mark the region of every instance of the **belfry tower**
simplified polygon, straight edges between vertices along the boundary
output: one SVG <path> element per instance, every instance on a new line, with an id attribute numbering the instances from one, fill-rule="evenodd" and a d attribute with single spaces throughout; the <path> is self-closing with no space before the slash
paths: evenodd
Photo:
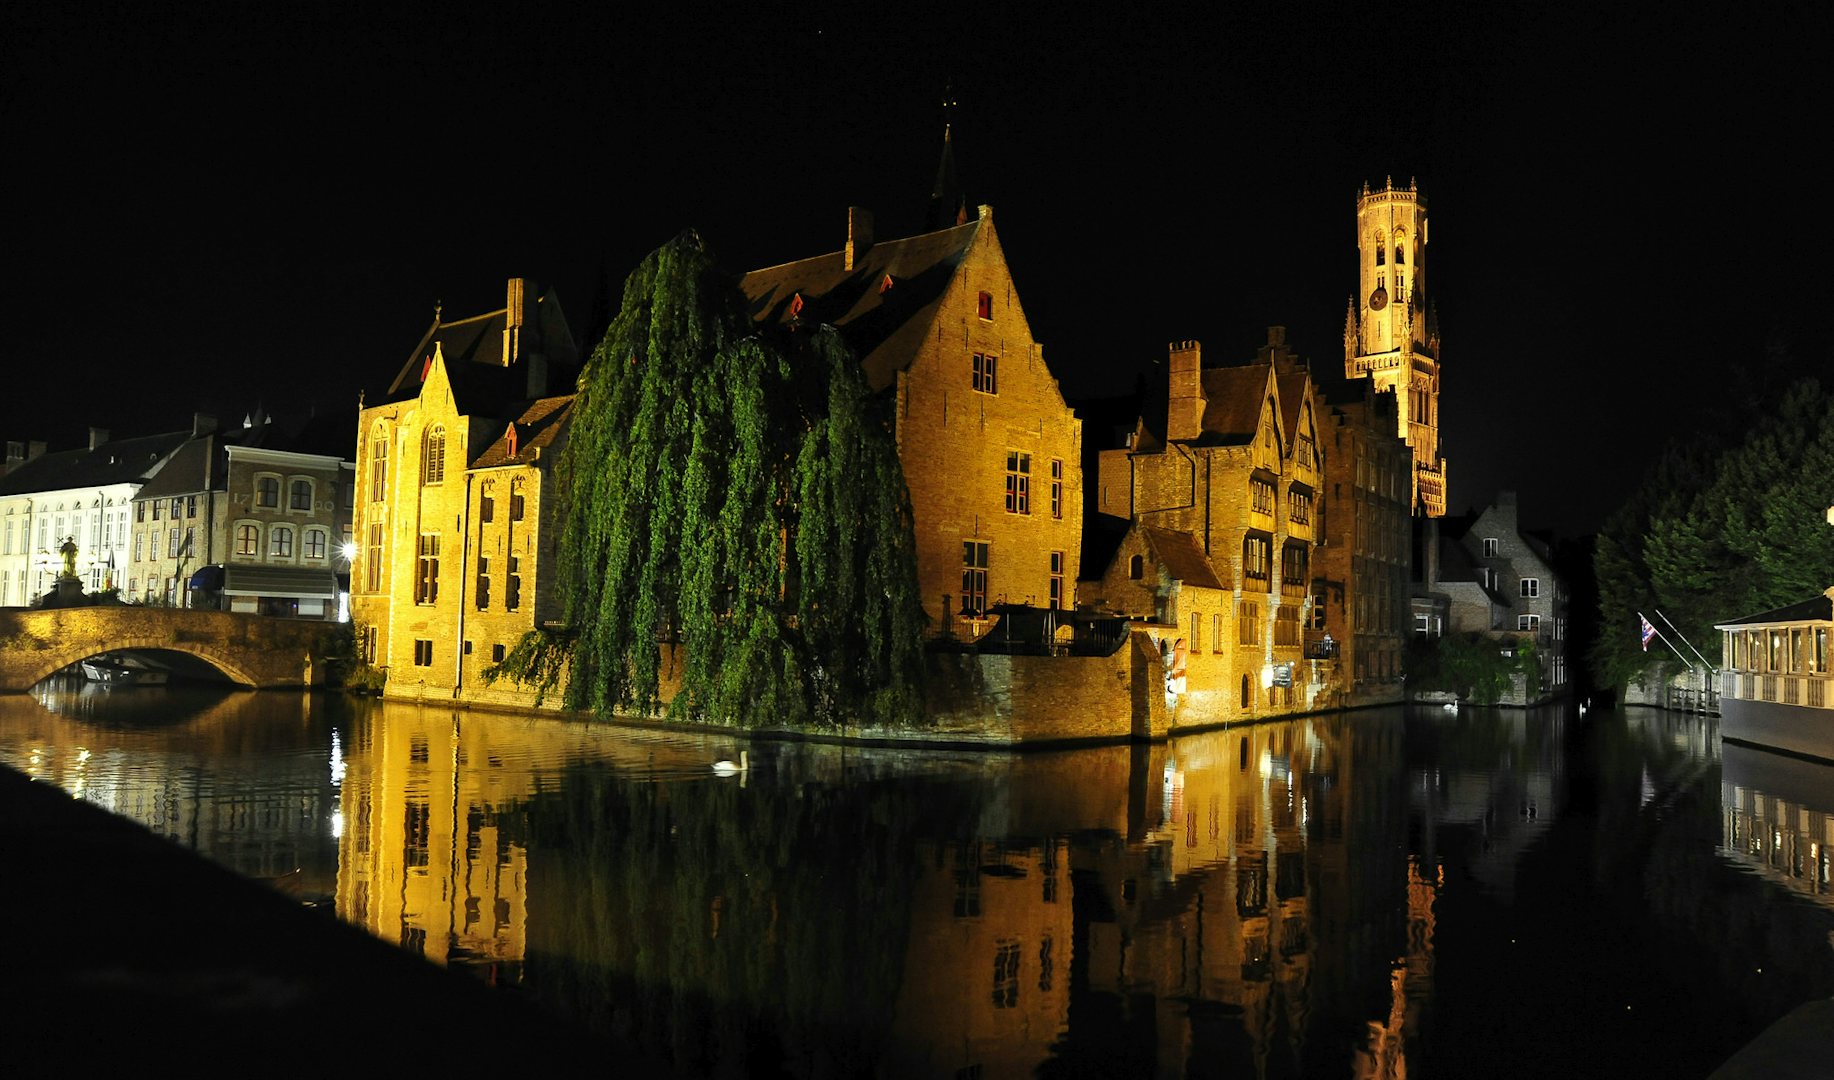
<path id="1" fill-rule="evenodd" d="M 1365 183 L 1357 198 L 1357 239 L 1360 273 L 1360 291 L 1350 299 L 1344 330 L 1346 378 L 1371 378 L 1375 391 L 1395 394 L 1398 433 L 1413 451 L 1413 507 L 1427 517 L 1443 517 L 1446 507 L 1446 464 L 1439 448 L 1440 347 L 1436 313 L 1430 301 L 1425 257 L 1429 240 L 1426 202 L 1411 181 L 1405 189 L 1396 188 L 1391 179 L 1382 190 L 1372 192 Z"/>

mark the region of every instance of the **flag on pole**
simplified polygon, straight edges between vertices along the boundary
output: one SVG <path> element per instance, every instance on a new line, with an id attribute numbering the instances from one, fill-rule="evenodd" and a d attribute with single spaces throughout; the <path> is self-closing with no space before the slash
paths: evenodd
<path id="1" fill-rule="evenodd" d="M 1641 624 L 1641 642 L 1643 650 L 1647 651 L 1648 645 L 1650 641 L 1656 634 L 1656 630 L 1640 612 L 1639 617 Z"/>

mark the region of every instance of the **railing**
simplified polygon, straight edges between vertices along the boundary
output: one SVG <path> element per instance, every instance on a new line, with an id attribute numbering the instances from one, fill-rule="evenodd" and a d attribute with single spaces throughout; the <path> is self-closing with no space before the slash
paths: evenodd
<path id="1" fill-rule="evenodd" d="M 1721 689 L 1726 696 L 1739 700 L 1762 701 L 1816 708 L 1828 708 L 1834 704 L 1834 675 L 1817 673 L 1794 675 L 1727 671 L 1722 674 Z"/>
<path id="2" fill-rule="evenodd" d="M 1318 635 L 1307 633 L 1304 642 L 1304 657 L 1309 660 L 1332 660 L 1338 657 L 1341 643 L 1327 635 Z"/>

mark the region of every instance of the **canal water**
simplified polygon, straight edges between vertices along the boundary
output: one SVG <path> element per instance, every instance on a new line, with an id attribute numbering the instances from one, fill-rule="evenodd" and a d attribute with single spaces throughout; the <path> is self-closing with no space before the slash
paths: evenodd
<path id="1" fill-rule="evenodd" d="M 1386 709 L 1320 716 L 1182 738 L 1165 745 L 1009 755 L 754 742 L 746 771 L 723 777 L 710 766 L 747 748 L 740 740 L 306 694 L 100 688 L 49 682 L 29 696 L 0 697 L 0 760 L 419 954 L 673 1061 L 685 1075 L 1012 1077 L 1028 1076 L 1491 1077 L 1703 1075 L 1795 1005 L 1834 994 L 1834 769 L 1720 744 L 1712 718 L 1644 711 Z"/>

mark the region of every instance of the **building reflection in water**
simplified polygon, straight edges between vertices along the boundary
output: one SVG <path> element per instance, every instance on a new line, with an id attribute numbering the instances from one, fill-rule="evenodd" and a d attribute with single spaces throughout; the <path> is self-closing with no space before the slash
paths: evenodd
<path id="1" fill-rule="evenodd" d="M 707 763 L 737 754 L 731 741 L 523 717 L 273 694 L 102 699 L 66 689 L 27 709 L 0 702 L 0 755 L 254 877 L 300 872 L 306 895 L 333 896 L 340 916 L 429 960 L 466 969 L 675 1062 L 682 1071 L 897 1076 L 1218 1075 L 1395 1077 L 1431 1070 L 1424 1034 L 1457 1003 L 1436 1000 L 1445 905 L 1453 893 L 1508 911 L 1568 802 L 1565 719 L 1557 712 L 1372 712 L 1303 718 L 1182 738 L 1169 744 L 1006 756 L 755 743 L 748 775 L 719 779 Z M 1694 721 L 1626 723 L 1599 753 L 1601 776 L 1627 776 L 1624 794 L 1596 797 L 1601 867 L 1610 837 L 1639 852 L 1657 930 L 1704 903 L 1731 924 L 1762 916 L 1802 941 L 1827 933 L 1828 911 L 1780 923 L 1761 893 L 1730 899 L 1716 857 L 1825 906 L 1829 890 L 1828 777 L 1775 771 L 1773 756 L 1727 748 L 1719 799 L 1713 799 L 1718 740 Z M 1830 964 L 1808 961 L 1786 988 L 1776 979 L 1740 990 L 1771 1011 L 1820 985 Z M 1736 977 L 1750 943 L 1677 948 Z"/>

